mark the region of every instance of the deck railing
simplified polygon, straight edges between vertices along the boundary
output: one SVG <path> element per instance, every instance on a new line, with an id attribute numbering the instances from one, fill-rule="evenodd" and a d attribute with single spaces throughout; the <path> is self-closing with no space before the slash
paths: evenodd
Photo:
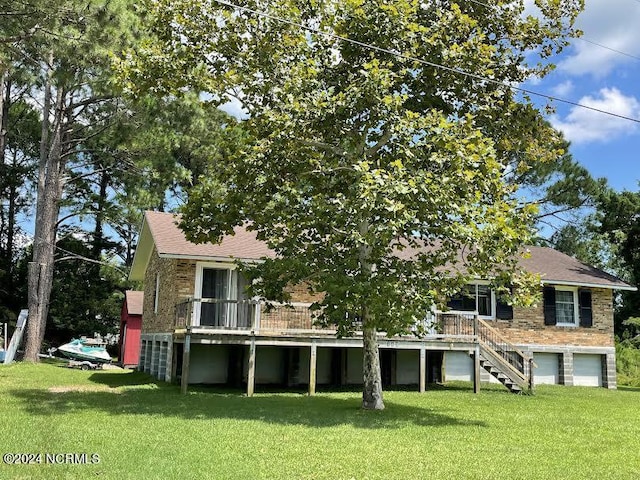
<path id="1" fill-rule="evenodd" d="M 452 311 L 443 312 L 438 311 L 434 312 L 428 312 L 424 320 L 415 327 L 414 332 L 420 336 L 425 336 L 448 337 L 452 336 L 461 337 L 474 337 L 476 334 L 476 330 L 475 320 L 476 316 L 474 312 Z"/>
<path id="2" fill-rule="evenodd" d="M 310 309 L 308 304 L 284 304 L 266 303 L 253 300 L 228 300 L 208 299 L 188 299 L 176 305 L 175 328 L 197 327 L 202 329 L 238 331 L 269 332 L 310 332 L 331 335 L 336 334 L 336 329 L 317 326 L 314 321 L 317 314 Z M 447 312 L 431 312 L 413 329 L 413 333 L 420 337 L 441 338 L 455 338 L 466 341 L 475 341 L 477 325 L 475 313 L 452 311 Z"/>
<path id="3" fill-rule="evenodd" d="M 253 300 L 234 300 L 212 299 L 188 299 L 176 305 L 175 328 L 196 327 L 215 329 L 256 331 L 261 330 L 275 331 L 298 330 L 315 330 L 313 315 L 307 304 L 267 304 Z"/>

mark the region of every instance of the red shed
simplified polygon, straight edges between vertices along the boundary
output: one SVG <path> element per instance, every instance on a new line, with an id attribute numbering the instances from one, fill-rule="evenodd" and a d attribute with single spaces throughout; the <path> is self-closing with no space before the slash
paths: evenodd
<path id="1" fill-rule="evenodd" d="M 144 291 L 126 291 L 121 314 L 120 337 L 120 362 L 124 367 L 131 366 L 138 366 L 140 350 L 140 339 Z"/>

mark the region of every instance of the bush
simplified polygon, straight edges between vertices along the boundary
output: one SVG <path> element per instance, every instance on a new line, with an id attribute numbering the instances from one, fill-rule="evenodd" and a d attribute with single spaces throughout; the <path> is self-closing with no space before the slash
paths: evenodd
<path id="1" fill-rule="evenodd" d="M 616 364 L 618 377 L 617 382 L 620 385 L 624 385 L 636 387 L 640 387 L 640 349 L 636 348 L 634 340 L 626 339 L 616 344 Z"/>

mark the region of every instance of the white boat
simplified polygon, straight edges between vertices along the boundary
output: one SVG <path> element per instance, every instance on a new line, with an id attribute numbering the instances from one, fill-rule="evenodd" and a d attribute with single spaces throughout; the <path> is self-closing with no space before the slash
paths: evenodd
<path id="1" fill-rule="evenodd" d="M 98 363 L 109 363 L 112 361 L 111 357 L 104 346 L 105 344 L 96 340 L 90 339 L 73 339 L 72 341 L 59 347 L 58 350 L 65 356 L 74 360 L 88 361 Z"/>

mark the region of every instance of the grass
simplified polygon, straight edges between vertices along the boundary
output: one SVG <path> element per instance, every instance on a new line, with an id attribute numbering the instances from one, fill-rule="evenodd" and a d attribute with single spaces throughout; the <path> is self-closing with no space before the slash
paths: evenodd
<path id="1" fill-rule="evenodd" d="M 574 387 L 539 387 L 535 396 L 515 396 L 498 386 L 488 387 L 475 396 L 467 383 L 422 393 L 403 391 L 385 392 L 385 412 L 362 412 L 359 392 L 327 392 L 311 397 L 298 393 L 260 393 L 249 399 L 237 392 L 199 388 L 182 397 L 178 387 L 157 382 L 142 373 L 115 370 L 84 372 L 49 364 L 0 366 L 0 453 L 42 453 L 41 465 L 0 465 L 0 478 L 25 479 L 93 478 L 134 479 L 210 478 L 401 479 L 422 478 L 525 479 L 577 478 L 594 479 L 640 478 L 640 390 L 628 388 L 613 391 Z M 44 453 L 98 453 L 101 462 L 92 465 L 46 464 Z"/>

